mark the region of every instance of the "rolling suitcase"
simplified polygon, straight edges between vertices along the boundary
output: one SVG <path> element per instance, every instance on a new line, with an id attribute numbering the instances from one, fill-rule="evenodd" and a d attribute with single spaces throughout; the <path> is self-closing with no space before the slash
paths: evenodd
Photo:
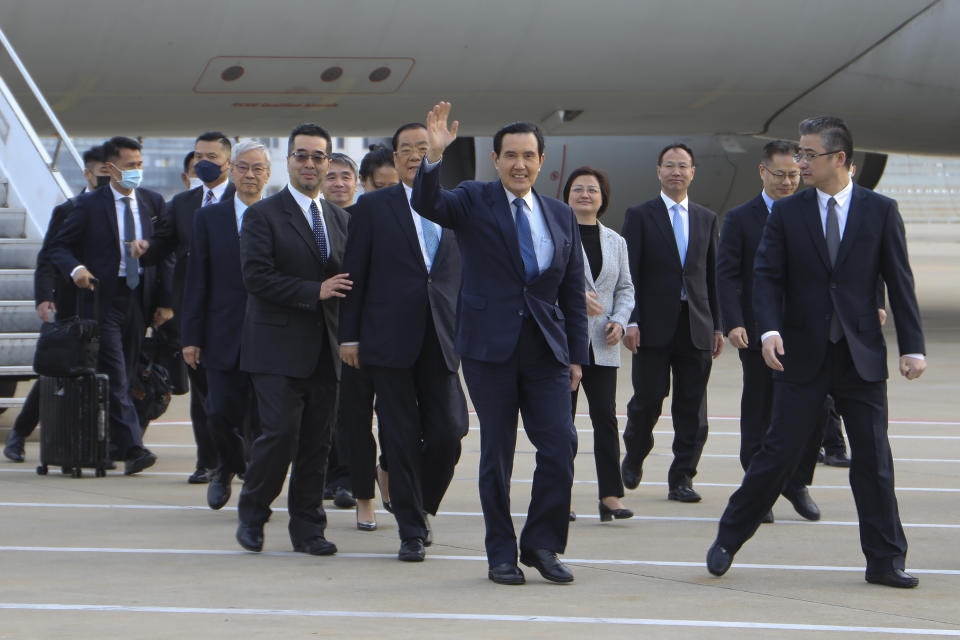
<path id="1" fill-rule="evenodd" d="M 75 478 L 82 477 L 82 467 L 94 468 L 96 477 L 105 477 L 105 469 L 109 462 L 109 425 L 108 421 L 109 383 L 108 376 L 104 374 L 89 374 L 80 376 L 64 377 L 51 377 L 41 376 L 38 381 L 40 388 L 40 464 L 37 468 L 37 474 L 46 475 L 50 466 L 60 466 L 64 474 L 69 473 Z"/>

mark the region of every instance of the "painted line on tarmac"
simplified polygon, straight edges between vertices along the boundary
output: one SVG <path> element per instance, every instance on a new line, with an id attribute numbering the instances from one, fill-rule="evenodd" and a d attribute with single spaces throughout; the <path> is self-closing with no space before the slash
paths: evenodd
<path id="1" fill-rule="evenodd" d="M 0 609 L 6 610 L 60 612 L 128 613 L 235 616 L 379 619 L 398 620 L 500 622 L 532 624 L 575 624 L 662 627 L 748 629 L 763 630 L 862 633 L 902 635 L 960 637 L 960 630 L 925 628 L 805 624 L 744 621 L 564 616 L 525 614 L 521 615 L 442 612 L 367 611 L 242 608 L 184 607 L 169 607 L 133 605 L 73 604 L 47 603 L 0 603 Z"/>
<path id="2" fill-rule="evenodd" d="M 239 549 L 190 549 L 166 548 L 86 547 L 18 546 L 0 546 L 0 552 L 24 553 L 111 554 L 209 556 L 262 556 L 303 558 L 303 553 L 292 551 L 269 551 L 254 553 Z M 568 564 L 591 566 L 643 566 L 677 568 L 707 568 L 704 562 L 621 559 L 571 558 L 563 556 L 563 561 Z M 770 564 L 752 563 L 734 563 L 733 568 L 742 569 L 781 571 L 864 573 L 864 566 Z M 429 560 L 481 562 L 487 562 L 486 555 L 467 555 L 427 554 Z M 334 558 L 363 559 L 381 559 L 396 560 L 396 553 L 347 553 L 338 552 Z M 908 572 L 926 575 L 960 576 L 960 570 L 939 568 L 933 569 L 920 569 L 910 568 Z"/>
<path id="3" fill-rule="evenodd" d="M 61 509 L 86 509 L 162 511 L 211 511 L 208 506 L 192 505 L 130 504 L 62 503 L 16 502 L 0 502 L 0 508 L 38 508 Z M 630 520 L 641 521 L 682 522 L 695 522 L 718 523 L 719 517 L 635 516 Z M 858 521 L 828 521 L 824 520 L 813 522 L 805 520 L 777 520 L 777 524 L 794 524 L 810 526 L 859 526 Z M 916 528 L 960 530 L 960 524 L 938 523 L 902 523 L 903 528 Z M 439 511 L 437 517 L 463 517 L 480 518 L 484 515 L 480 512 Z M 355 516 L 355 512 L 349 509 L 325 509 L 326 514 Z M 587 514 L 578 514 L 576 519 L 599 519 L 599 515 Z M 521 519 L 526 517 L 527 513 L 511 513 L 511 517 Z M 225 512 L 236 511 L 238 507 L 228 506 L 219 510 Z M 389 513 L 384 510 L 376 510 L 377 514 L 389 517 Z"/>

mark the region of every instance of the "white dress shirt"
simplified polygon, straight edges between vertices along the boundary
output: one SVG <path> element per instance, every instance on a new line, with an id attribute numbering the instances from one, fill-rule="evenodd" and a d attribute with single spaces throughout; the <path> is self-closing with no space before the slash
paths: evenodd
<path id="1" fill-rule="evenodd" d="M 235 196 L 234 198 L 235 208 L 236 224 L 237 232 L 240 233 L 242 226 L 243 215 L 248 207 L 240 198 Z"/>
<path id="2" fill-rule="evenodd" d="M 762 190 L 761 193 L 762 198 L 767 208 L 768 214 L 772 212 L 772 207 L 775 201 L 774 199 L 767 194 L 765 190 Z"/>
<path id="3" fill-rule="evenodd" d="M 689 249 L 689 199 L 685 196 L 682 201 L 676 202 L 664 193 L 662 191 L 660 195 L 667 208 L 668 214 L 668 220 L 673 227 L 673 206 L 680 205 L 680 214 L 683 227 L 683 235 L 685 242 L 685 246 Z"/>
<path id="4" fill-rule="evenodd" d="M 846 187 L 833 196 L 825 193 L 817 189 L 816 192 L 820 214 L 822 229 L 826 238 L 826 222 L 828 210 L 828 202 L 831 197 L 835 198 L 836 203 L 835 207 L 837 215 L 839 226 L 840 239 L 842 240 L 849 212 L 853 187 L 853 182 L 849 181 Z"/>
<path id="5" fill-rule="evenodd" d="M 424 225 L 433 225 L 438 241 L 442 238 L 442 227 L 433 222 L 422 217 L 413 209 L 411 201 L 412 195 L 412 188 L 404 183 L 401 183 L 403 186 L 416 231 L 419 244 L 426 268 L 429 273 L 432 267 L 432 257 L 427 254 L 423 233 Z"/>
<path id="6" fill-rule="evenodd" d="M 525 204 L 524 211 L 529 223 L 534 250 L 537 260 L 539 273 L 543 273 L 551 264 L 554 254 L 554 244 L 538 200 L 530 190 L 522 199 Z M 512 214 L 516 216 L 516 208 L 512 202 L 518 197 L 504 187 L 504 191 Z"/>
<path id="7" fill-rule="evenodd" d="M 288 184 L 286 188 L 291 194 L 299 206 L 309 226 L 313 231 L 313 218 L 310 209 L 311 202 L 316 203 L 320 214 L 321 231 L 325 237 L 328 254 L 331 252 L 331 248 L 328 235 L 323 217 L 321 199 L 319 196 L 313 200 L 295 188 Z M 240 201 L 236 197 L 234 201 Z"/>
<path id="8" fill-rule="evenodd" d="M 224 180 L 223 182 L 212 188 L 209 187 L 204 184 L 202 197 L 201 206 L 207 206 L 207 194 L 212 191 L 213 193 L 213 200 L 208 204 L 215 204 L 220 202 L 230 180 Z"/>
<path id="9" fill-rule="evenodd" d="M 143 238 L 137 198 L 135 188 L 128 197 L 117 191 L 111 183 L 110 188 L 114 198 L 117 222 L 120 253 L 121 257 L 119 267 L 119 277 L 126 277 L 126 266 L 124 257 L 129 250 L 124 244 L 125 234 L 125 220 L 124 222 L 125 205 L 122 198 L 130 197 L 130 206 L 135 227 L 134 238 L 139 239 Z M 142 273 L 142 266 L 139 271 Z"/>

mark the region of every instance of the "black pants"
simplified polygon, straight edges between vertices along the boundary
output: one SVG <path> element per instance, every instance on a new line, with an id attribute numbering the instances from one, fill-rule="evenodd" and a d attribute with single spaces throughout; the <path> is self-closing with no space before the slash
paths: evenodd
<path id="1" fill-rule="evenodd" d="M 740 349 L 738 353 L 742 364 L 743 378 L 740 429 L 741 433 L 740 458 L 742 467 L 746 472 L 752 459 L 760 449 L 770 426 L 774 393 L 773 373 L 763 360 L 762 354 L 759 350 Z M 812 483 L 822 434 L 822 422 L 818 420 L 818 427 L 813 430 L 795 469 L 788 477 L 783 488 L 783 493 L 789 495 Z"/>
<path id="2" fill-rule="evenodd" d="M 671 410 L 674 432 L 673 449 L 674 459 L 668 473 L 668 483 L 671 488 L 689 484 L 695 475 L 708 432 L 706 416 L 706 390 L 712 363 L 711 351 L 699 349 L 693 345 L 690 333 L 689 307 L 684 303 L 681 308 L 673 341 L 669 346 L 655 348 L 641 347 L 633 357 L 632 368 L 633 396 L 627 406 L 627 422 L 623 436 L 626 452 L 625 463 L 641 471 L 645 459 L 654 446 L 653 430 L 662 412 L 663 401 L 671 390 L 671 370 L 673 375 L 673 392 Z"/>
<path id="3" fill-rule="evenodd" d="M 845 339 L 829 345 L 821 371 L 809 382 L 801 384 L 776 379 L 772 423 L 761 449 L 752 460 L 740 487 L 731 497 L 720 522 L 717 542 L 733 554 L 757 531 L 762 516 L 772 507 L 788 474 L 796 465 L 818 422 L 826 395 L 831 394 L 846 425 L 852 453 L 850 479 L 859 518 L 861 544 L 870 572 L 904 567 L 907 544 L 899 516 L 894 489 L 893 461 L 887 436 L 888 421 L 886 381 L 866 382 L 857 373 Z"/>
<path id="4" fill-rule="evenodd" d="M 113 460 L 123 460 L 139 454 L 143 444 L 140 422 L 129 393 L 129 376 L 134 370 L 145 329 L 140 298 L 142 288 L 130 291 L 123 282 L 118 282 L 116 293 L 104 308 L 100 321 L 100 342 L 97 371 L 108 375 L 110 392 L 109 415 L 110 454 Z"/>
<path id="5" fill-rule="evenodd" d="M 39 386 L 35 381 L 23 402 L 20 412 L 14 422 L 13 429 L 17 434 L 23 438 L 29 437 L 35 429 L 39 421 L 39 407 L 40 403 Z"/>
<path id="6" fill-rule="evenodd" d="M 222 370 L 207 368 L 206 372 L 207 392 L 205 410 L 209 434 L 214 443 L 216 457 L 219 461 L 219 469 L 236 474 L 244 473 L 245 469 L 244 443 L 245 423 L 256 410 L 255 396 L 249 374 L 238 369 Z M 255 414 L 252 422 L 258 422 Z"/>
<path id="7" fill-rule="evenodd" d="M 593 430 L 594 455 L 598 482 L 599 499 L 610 496 L 623 497 L 624 491 L 620 468 L 620 458 L 619 435 L 616 413 L 616 401 L 617 367 L 592 364 L 582 367 L 582 378 L 580 384 L 587 398 Z M 572 392 L 572 411 L 575 418 L 579 388 Z"/>
<path id="8" fill-rule="evenodd" d="M 822 445 L 826 454 L 839 455 L 846 455 L 846 446 L 843 435 L 841 419 L 835 408 L 835 403 L 832 396 L 828 395 L 824 403 L 822 419 L 824 423 Z"/>
<path id="9" fill-rule="evenodd" d="M 341 381 L 339 390 L 337 436 L 344 443 L 348 442 L 350 476 L 354 497 L 358 499 L 373 499 L 376 476 L 377 452 L 377 441 L 372 434 L 372 421 L 374 409 L 374 388 L 368 372 L 364 368 L 358 369 L 343 364 L 341 371 Z M 380 444 L 380 465 L 385 472 L 388 468 L 384 448 L 383 434 L 384 430 L 382 417 L 378 411 L 378 429 L 377 433 Z"/>
<path id="10" fill-rule="evenodd" d="M 452 479 L 461 453 L 461 439 L 466 435 L 468 427 L 466 403 L 458 373 L 447 369 L 429 312 L 421 352 L 410 368 L 367 366 L 377 396 L 381 414 L 386 417 L 386 425 L 382 426 L 384 443 L 391 463 L 390 476 L 390 496 L 401 539 L 426 537 L 425 513 L 435 514 Z"/>
<path id="11" fill-rule="evenodd" d="M 271 514 L 270 506 L 281 491 L 292 461 L 292 469 L 288 488 L 289 534 L 295 545 L 323 534 L 327 522 L 322 502 L 326 463 L 329 450 L 337 383 L 329 348 L 325 345 L 314 372 L 308 378 L 294 378 L 282 375 L 252 373 L 251 377 L 257 397 L 261 434 L 254 442 L 238 505 L 239 522 L 251 526 L 263 525 Z"/>
<path id="12" fill-rule="evenodd" d="M 221 463 L 218 457 L 218 449 L 213 435 L 208 425 L 207 406 L 208 385 L 206 368 L 201 364 L 195 369 L 188 366 L 188 374 L 190 382 L 190 414 L 192 427 L 197 450 L 196 469 L 217 469 Z"/>

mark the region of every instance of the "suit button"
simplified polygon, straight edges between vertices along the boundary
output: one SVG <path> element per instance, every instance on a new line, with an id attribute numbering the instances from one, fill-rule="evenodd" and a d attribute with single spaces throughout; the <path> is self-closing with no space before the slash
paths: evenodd
<path id="1" fill-rule="evenodd" d="M 528 291 L 528 287 L 526 286 L 523 287 L 523 292 L 527 292 Z"/>
<path id="2" fill-rule="evenodd" d="M 428 284 L 431 284 L 432 282 L 432 277 L 430 276 L 428 276 L 427 281 Z"/>
<path id="3" fill-rule="evenodd" d="M 522 310 L 518 310 L 518 315 L 521 317 L 525 316 L 524 315 L 524 311 Z"/>

